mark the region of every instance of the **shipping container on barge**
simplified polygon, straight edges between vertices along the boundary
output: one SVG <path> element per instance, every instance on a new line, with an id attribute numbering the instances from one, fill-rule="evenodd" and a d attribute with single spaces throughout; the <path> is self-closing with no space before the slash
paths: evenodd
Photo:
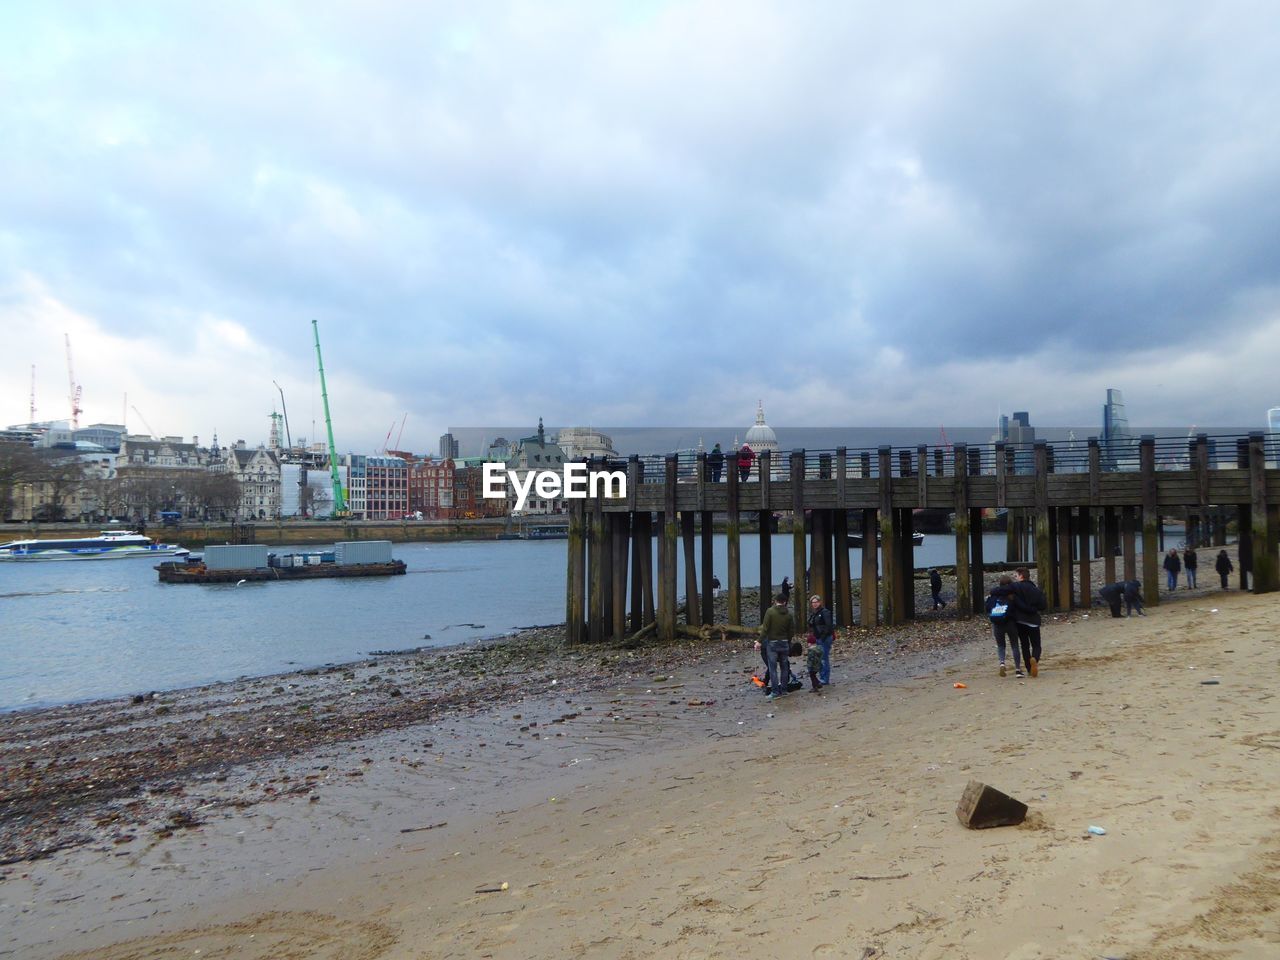
<path id="1" fill-rule="evenodd" d="M 276 554 L 265 545 L 229 545 L 208 547 L 201 558 L 189 558 L 187 562 L 168 562 L 156 566 L 161 583 L 237 584 L 243 582 L 403 575 L 406 571 L 405 562 L 391 558 L 391 541 L 358 541 L 337 543 L 332 551 L 318 550 Z"/>

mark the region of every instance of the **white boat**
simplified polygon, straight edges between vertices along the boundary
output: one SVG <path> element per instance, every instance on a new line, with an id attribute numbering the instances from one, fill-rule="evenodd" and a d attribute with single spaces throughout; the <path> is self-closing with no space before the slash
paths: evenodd
<path id="1" fill-rule="evenodd" d="M 0 561 L 78 560 L 135 557 L 186 556 L 190 551 L 178 545 L 157 543 L 133 530 L 105 531 L 95 537 L 41 540 L 35 539 L 13 541 L 0 545 Z"/>

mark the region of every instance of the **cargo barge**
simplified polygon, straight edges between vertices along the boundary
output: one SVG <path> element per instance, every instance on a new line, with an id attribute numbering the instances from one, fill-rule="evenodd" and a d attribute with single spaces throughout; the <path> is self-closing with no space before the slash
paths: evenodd
<path id="1" fill-rule="evenodd" d="M 212 584 L 290 580 L 404 575 L 407 569 L 404 561 L 391 559 L 391 541 L 359 541 L 335 544 L 334 550 L 279 554 L 270 552 L 266 546 L 250 545 L 208 546 L 203 557 L 190 557 L 184 562 L 165 562 L 156 566 L 160 582 Z"/>

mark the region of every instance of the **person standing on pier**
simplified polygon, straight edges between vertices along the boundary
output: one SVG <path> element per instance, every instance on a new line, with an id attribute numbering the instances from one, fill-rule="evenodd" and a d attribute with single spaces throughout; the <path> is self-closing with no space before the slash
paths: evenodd
<path id="1" fill-rule="evenodd" d="M 716 443 L 708 456 L 706 461 L 711 473 L 711 482 L 716 483 L 720 483 L 723 470 L 725 458 L 719 443 Z"/>
<path id="2" fill-rule="evenodd" d="M 744 443 L 739 452 L 739 478 L 740 482 L 746 482 L 750 475 L 755 458 L 754 452 L 748 444 Z"/>
<path id="3" fill-rule="evenodd" d="M 762 648 L 767 660 L 769 674 L 770 692 L 767 699 L 773 700 L 786 694 L 789 669 L 784 672 L 783 663 L 789 664 L 789 654 L 791 639 L 795 632 L 794 619 L 783 596 L 779 594 L 774 597 L 774 604 L 766 612 L 759 629 L 760 637 L 756 647 Z"/>
<path id="4" fill-rule="evenodd" d="M 812 595 L 810 601 L 810 613 L 808 619 L 809 632 L 816 640 L 821 650 L 821 668 L 819 672 L 819 679 L 822 685 L 828 685 L 830 681 L 830 659 L 834 638 L 834 619 L 831 610 L 825 607 L 820 596 Z"/>
<path id="5" fill-rule="evenodd" d="M 1029 674 L 1032 678 L 1037 677 L 1041 655 L 1041 611 L 1047 610 L 1047 600 L 1039 587 L 1031 581 L 1028 567 L 1019 567 L 1015 572 L 1016 580 L 1011 586 L 1010 599 L 1023 659 Z"/>
<path id="6" fill-rule="evenodd" d="M 1233 572 L 1234 568 L 1225 549 L 1219 551 L 1215 563 L 1215 568 L 1221 579 L 1221 588 L 1224 590 L 1229 589 L 1228 582 L 1229 575 Z"/>
<path id="7" fill-rule="evenodd" d="M 1178 578 L 1182 565 L 1176 550 L 1171 548 L 1164 559 L 1163 566 L 1167 574 L 1167 589 L 1171 592 L 1176 590 Z"/>
<path id="8" fill-rule="evenodd" d="M 1188 546 L 1183 553 L 1183 561 L 1186 572 L 1187 589 L 1196 589 L 1196 577 L 1198 562 L 1198 558 L 1196 552 L 1192 546 Z"/>

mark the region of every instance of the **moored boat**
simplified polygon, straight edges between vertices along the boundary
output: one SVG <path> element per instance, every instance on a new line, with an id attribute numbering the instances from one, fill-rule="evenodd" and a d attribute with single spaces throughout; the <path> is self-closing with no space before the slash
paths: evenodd
<path id="1" fill-rule="evenodd" d="M 93 537 L 56 539 L 29 539 L 0 544 L 0 561 L 35 561 L 103 559 L 136 557 L 185 556 L 190 552 L 181 545 L 158 543 L 135 531 L 121 530 L 110 530 Z"/>

